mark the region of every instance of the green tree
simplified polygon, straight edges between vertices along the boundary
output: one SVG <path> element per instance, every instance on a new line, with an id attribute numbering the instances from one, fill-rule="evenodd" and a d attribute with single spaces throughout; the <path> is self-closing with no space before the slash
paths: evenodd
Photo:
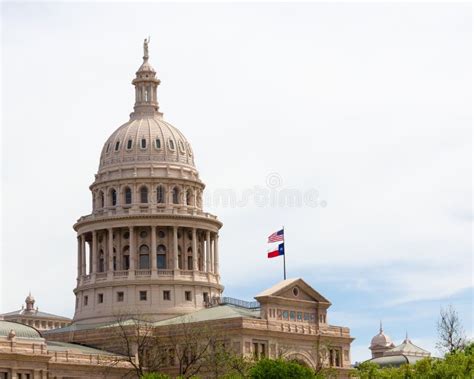
<path id="1" fill-rule="evenodd" d="M 314 372 L 309 368 L 301 365 L 297 363 L 280 359 L 275 360 L 267 359 L 260 359 L 249 371 L 249 377 L 253 379 L 299 379 L 314 378 Z"/>
<path id="2" fill-rule="evenodd" d="M 170 379 L 172 378 L 168 375 L 154 372 L 150 373 L 147 373 L 141 376 L 141 379 Z"/>

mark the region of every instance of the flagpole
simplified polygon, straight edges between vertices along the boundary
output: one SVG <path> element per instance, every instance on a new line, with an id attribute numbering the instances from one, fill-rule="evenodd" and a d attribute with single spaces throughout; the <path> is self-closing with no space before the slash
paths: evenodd
<path id="1" fill-rule="evenodd" d="M 286 245 L 285 248 L 283 256 L 283 266 L 284 276 L 284 280 L 286 280 Z M 285 243 L 285 239 L 284 226 L 282 226 L 283 234 L 283 243 Z"/>

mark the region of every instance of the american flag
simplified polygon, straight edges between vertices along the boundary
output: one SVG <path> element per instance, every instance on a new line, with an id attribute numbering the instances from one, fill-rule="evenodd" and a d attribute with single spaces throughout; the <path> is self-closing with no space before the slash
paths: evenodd
<path id="1" fill-rule="evenodd" d="M 268 238 L 268 243 L 280 242 L 281 240 L 283 243 L 284 239 L 284 231 L 283 229 L 271 234 Z"/>

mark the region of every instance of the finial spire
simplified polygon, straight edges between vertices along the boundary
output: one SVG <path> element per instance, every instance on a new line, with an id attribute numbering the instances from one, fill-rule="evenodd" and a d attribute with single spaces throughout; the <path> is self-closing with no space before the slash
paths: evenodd
<path id="1" fill-rule="evenodd" d="M 381 334 L 383 332 L 382 321 L 381 319 L 380 321 L 380 327 L 379 330 Z"/>

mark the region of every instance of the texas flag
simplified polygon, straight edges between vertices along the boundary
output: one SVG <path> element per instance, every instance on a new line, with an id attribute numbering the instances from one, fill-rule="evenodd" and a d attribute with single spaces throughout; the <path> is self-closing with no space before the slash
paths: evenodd
<path id="1" fill-rule="evenodd" d="M 268 258 L 272 258 L 284 255 L 285 254 L 284 247 L 284 243 L 281 243 L 277 246 L 279 247 L 275 250 L 269 251 L 268 254 Z"/>

